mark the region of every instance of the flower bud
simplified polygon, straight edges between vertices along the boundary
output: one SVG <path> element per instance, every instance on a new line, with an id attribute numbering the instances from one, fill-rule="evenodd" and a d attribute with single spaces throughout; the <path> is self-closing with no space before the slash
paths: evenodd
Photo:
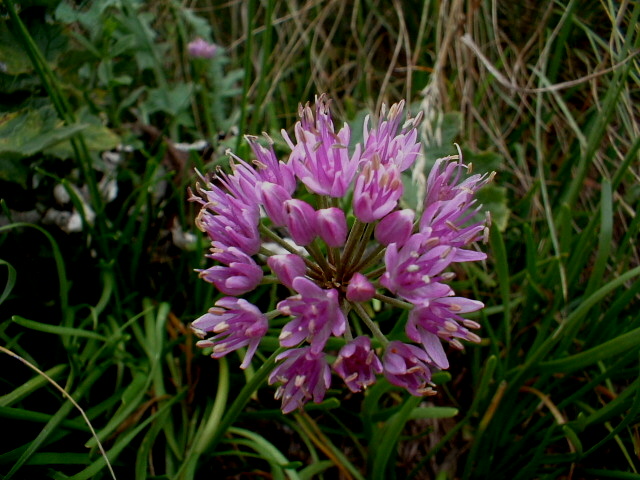
<path id="1" fill-rule="evenodd" d="M 358 272 L 352 276 L 346 291 L 346 297 L 349 301 L 358 302 L 364 302 L 370 300 L 375 295 L 375 288 L 372 283 L 368 280 L 366 276 Z"/>
<path id="2" fill-rule="evenodd" d="M 291 237 L 297 245 L 304 246 L 310 244 L 314 239 L 317 234 L 317 228 L 316 213 L 312 206 L 302 200 L 296 199 L 291 199 L 284 202 L 284 206 L 286 225 L 290 233 Z"/>
<path id="3" fill-rule="evenodd" d="M 284 202 L 291 199 L 290 195 L 282 186 L 269 182 L 263 182 L 260 187 L 262 204 L 267 215 L 272 221 L 275 226 L 282 226 L 286 225 L 286 213 L 284 209 Z"/>
<path id="4" fill-rule="evenodd" d="M 407 241 L 411 234 L 413 229 L 413 224 L 415 216 L 415 212 L 409 208 L 402 210 L 397 210 L 385 216 L 376 226 L 374 233 L 376 240 L 385 246 L 395 242 L 400 247 Z"/>
<path id="5" fill-rule="evenodd" d="M 214 284 L 219 291 L 227 295 L 239 296 L 256 288 L 260 283 L 263 277 L 262 268 L 249 256 L 236 247 L 225 247 L 216 242 L 217 247 L 212 250 L 214 253 L 207 256 L 222 263 L 227 266 L 212 266 L 205 270 L 201 270 L 199 274 L 201 278 L 210 283 Z"/>
<path id="6" fill-rule="evenodd" d="M 267 263 L 276 276 L 277 276 L 281 283 L 289 288 L 293 289 L 293 281 L 296 277 L 305 275 L 306 269 L 305 263 L 300 256 L 293 254 L 279 254 L 271 256 L 267 259 Z"/>
<path id="7" fill-rule="evenodd" d="M 347 227 L 346 218 L 343 210 L 335 207 L 323 209 L 316 211 L 317 226 L 319 235 L 329 247 L 338 247 L 345 244 L 347 236 Z"/>

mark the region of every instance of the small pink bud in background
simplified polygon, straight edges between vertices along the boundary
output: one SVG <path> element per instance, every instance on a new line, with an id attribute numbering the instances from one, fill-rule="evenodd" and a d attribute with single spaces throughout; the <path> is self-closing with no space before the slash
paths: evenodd
<path id="1" fill-rule="evenodd" d="M 346 218 L 343 210 L 335 207 L 323 209 L 316 211 L 318 234 L 327 245 L 331 247 L 338 247 L 345 244 L 347 236 L 347 227 Z"/>
<path id="2" fill-rule="evenodd" d="M 286 224 L 292 239 L 297 245 L 304 246 L 310 244 L 317 235 L 317 228 L 316 213 L 312 206 L 303 200 L 295 199 L 291 199 L 284 202 L 284 208 L 286 219 Z"/>
<path id="3" fill-rule="evenodd" d="M 374 233 L 376 240 L 385 246 L 396 242 L 400 247 L 408 240 L 413 230 L 413 225 L 415 216 L 415 212 L 410 209 L 405 209 L 392 212 L 384 217 L 376 226 Z"/>
<path id="4" fill-rule="evenodd" d="M 300 256 L 293 254 L 278 254 L 268 258 L 267 263 L 271 269 L 283 285 L 293 289 L 293 280 L 297 277 L 305 275 L 306 269 L 305 263 Z"/>
<path id="5" fill-rule="evenodd" d="M 202 38 L 198 37 L 187 45 L 187 49 L 190 56 L 194 58 L 198 58 L 209 59 L 213 57 L 217 52 L 218 46 L 212 43 L 209 43 Z"/>

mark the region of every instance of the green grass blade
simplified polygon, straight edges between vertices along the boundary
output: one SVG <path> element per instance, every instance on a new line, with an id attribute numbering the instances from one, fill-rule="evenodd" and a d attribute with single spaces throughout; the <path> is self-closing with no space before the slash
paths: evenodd
<path id="1" fill-rule="evenodd" d="M 503 308 L 503 338 L 506 350 L 510 350 L 511 342 L 511 310 L 510 303 L 511 289 L 509 269 L 509 263 L 505 244 L 502 235 L 497 226 L 494 223 L 491 227 L 490 244 L 492 251 L 495 269 L 498 280 L 499 290 Z"/>
<path id="2" fill-rule="evenodd" d="M 90 338 L 104 342 L 108 341 L 106 337 L 97 333 L 77 328 L 61 327 L 27 319 L 17 315 L 12 317 L 13 322 L 24 327 L 37 331 L 48 333 L 61 336 L 72 337 L 77 337 Z"/>
<path id="3" fill-rule="evenodd" d="M 617 355 L 621 355 L 630 350 L 640 350 L 640 327 L 629 332 L 618 336 L 612 339 L 580 353 L 567 357 L 540 363 L 538 367 L 542 372 L 565 373 L 571 373 L 589 366 L 601 361 Z"/>
<path id="4" fill-rule="evenodd" d="M 395 455 L 399 438 L 403 428 L 421 399 L 413 396 L 406 399 L 401 409 L 388 420 L 380 430 L 377 444 L 372 445 L 371 454 L 373 457 L 373 462 L 371 470 L 369 473 L 372 480 L 383 480 L 391 478 L 390 475 L 396 476 L 392 471 L 392 465 L 391 460 Z"/>
<path id="5" fill-rule="evenodd" d="M 256 451 L 261 454 L 263 458 L 267 458 L 270 463 L 279 467 L 286 473 L 287 477 L 293 480 L 300 480 L 300 478 L 295 470 L 284 467 L 290 462 L 274 445 L 263 437 L 255 433 L 248 430 L 234 427 L 232 427 L 227 431 L 231 434 L 239 435 L 248 439 L 252 440 L 256 447 Z"/>
<path id="6" fill-rule="evenodd" d="M 113 447 L 107 451 L 108 460 L 113 463 L 126 447 L 130 445 L 134 438 L 139 434 L 167 410 L 171 408 L 176 403 L 182 400 L 186 394 L 186 390 L 183 390 L 173 397 L 162 403 L 158 410 L 143 421 L 136 425 L 136 427 L 127 433 L 119 436 Z M 105 459 L 101 457 L 88 467 L 82 471 L 69 478 L 75 480 L 88 480 L 94 478 L 96 474 L 105 468 Z"/>
<path id="7" fill-rule="evenodd" d="M 7 281 L 3 290 L 0 296 L 0 305 L 2 304 L 12 291 L 16 281 L 16 271 L 11 264 L 5 261 L 0 259 L 0 265 L 6 266 L 7 270 Z"/>
<path id="8" fill-rule="evenodd" d="M 14 404 L 25 398 L 32 393 L 42 387 L 50 384 L 44 376 L 37 376 L 26 381 L 23 385 L 4 395 L 0 396 L 0 407 L 9 407 Z M 61 364 L 46 370 L 45 373 L 48 377 L 54 380 L 64 373 L 68 369 L 68 365 Z"/>
<path id="9" fill-rule="evenodd" d="M 37 225 L 18 222 L 3 226 L 0 227 L 0 233 L 18 228 L 33 228 L 43 234 L 49 242 L 57 271 L 59 286 L 59 298 L 62 316 L 63 319 L 69 318 L 72 315 L 68 306 L 68 296 L 69 286 L 66 273 L 64 260 L 60 250 L 53 236 L 43 228 Z"/>
<path id="10" fill-rule="evenodd" d="M 607 264 L 610 258 L 613 233 L 613 218 L 614 218 L 611 182 L 606 178 L 602 180 L 601 189 L 601 203 L 600 230 L 598 248 L 591 276 L 588 283 L 585 293 L 586 297 L 590 296 L 602 282 Z"/>
<path id="11" fill-rule="evenodd" d="M 33 454 L 45 443 L 49 436 L 69 414 L 74 407 L 70 401 L 66 401 L 47 423 L 40 433 L 29 445 L 29 446 L 12 467 L 5 477 L 7 480 L 17 473 L 30 459 Z M 101 367 L 94 369 L 71 395 L 76 401 L 83 397 L 86 392 L 91 388 L 93 384 L 101 378 L 108 366 L 103 364 Z"/>

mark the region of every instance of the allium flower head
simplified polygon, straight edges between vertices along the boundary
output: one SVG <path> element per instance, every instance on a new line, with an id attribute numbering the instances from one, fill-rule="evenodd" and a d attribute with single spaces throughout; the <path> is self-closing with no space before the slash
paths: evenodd
<path id="1" fill-rule="evenodd" d="M 483 260 L 486 256 L 475 244 L 486 238 L 488 217 L 482 218 L 475 194 L 492 176 L 471 175 L 460 154 L 438 160 L 428 175 L 424 202 L 419 216 L 402 202 L 404 171 L 412 167 L 421 150 L 416 128 L 422 116 L 405 118 L 403 101 L 383 111 L 378 122 L 365 119 L 362 142 L 351 146 L 351 129 L 346 125 L 337 131 L 331 118 L 329 97 L 321 94 L 314 105 L 300 106 L 294 141 L 283 131 L 284 138 L 291 151 L 288 157 L 278 158 L 269 137 L 262 143 L 257 137 L 247 136 L 254 158 L 248 162 L 230 153 L 230 168 L 203 180 L 189 198 L 201 205 L 196 224 L 211 240 L 210 266 L 197 272 L 224 295 L 209 312 L 192 323 L 192 328 L 202 339 L 197 345 L 211 348 L 215 359 L 240 348 L 248 348 L 241 366 L 247 367 L 262 337 L 275 331 L 275 323 L 267 334 L 270 320 L 282 326 L 276 336 L 282 350 L 268 382 L 278 385 L 275 396 L 282 401 L 283 413 L 302 408 L 308 401 L 321 402 L 331 383 L 331 370 L 327 358 L 334 358 L 332 369 L 352 392 L 363 391 L 382 374 L 393 384 L 417 396 L 433 394 L 431 373 L 449 367 L 446 347 L 462 348 L 462 341 L 477 342 L 481 339 L 470 330 L 479 328 L 479 324 L 462 316 L 480 309 L 483 303 L 456 295 L 449 282 L 456 276 L 451 269 L 457 263 Z M 383 329 L 375 322 L 373 300 L 384 309 L 408 309 L 408 316 L 396 312 L 384 317 L 402 319 L 406 343 L 396 336 L 399 329 L 387 321 Z M 271 288 L 271 302 L 252 292 L 262 284 L 280 284 Z M 271 303 L 276 308 L 263 314 L 260 309 Z M 353 331 L 368 332 L 354 338 Z M 243 295 L 251 295 L 252 304 Z"/>

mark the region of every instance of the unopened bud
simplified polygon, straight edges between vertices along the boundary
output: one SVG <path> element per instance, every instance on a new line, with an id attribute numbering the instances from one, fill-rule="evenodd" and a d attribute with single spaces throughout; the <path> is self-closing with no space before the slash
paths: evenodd
<path id="1" fill-rule="evenodd" d="M 282 284 L 290 288 L 293 288 L 293 281 L 296 277 L 305 275 L 306 269 L 305 263 L 300 256 L 293 254 L 279 254 L 271 256 L 267 259 L 267 263 L 273 272 L 278 278 Z"/>
<path id="2" fill-rule="evenodd" d="M 346 218 L 343 210 L 335 207 L 323 209 L 316 211 L 318 234 L 329 247 L 338 247 L 345 244 L 347 235 L 347 227 Z"/>
<path id="3" fill-rule="evenodd" d="M 413 225 L 415 216 L 415 212 L 409 208 L 402 210 L 397 210 L 385 216 L 376 226 L 374 233 L 376 239 L 383 245 L 388 245 L 391 243 L 395 243 L 401 246 L 408 240 L 413 230 Z"/>
<path id="4" fill-rule="evenodd" d="M 360 273 L 355 273 L 351 278 L 346 293 L 346 297 L 349 301 L 360 302 L 364 302 L 370 300 L 375 294 L 375 288 L 372 283 L 368 280 L 366 276 Z"/>

